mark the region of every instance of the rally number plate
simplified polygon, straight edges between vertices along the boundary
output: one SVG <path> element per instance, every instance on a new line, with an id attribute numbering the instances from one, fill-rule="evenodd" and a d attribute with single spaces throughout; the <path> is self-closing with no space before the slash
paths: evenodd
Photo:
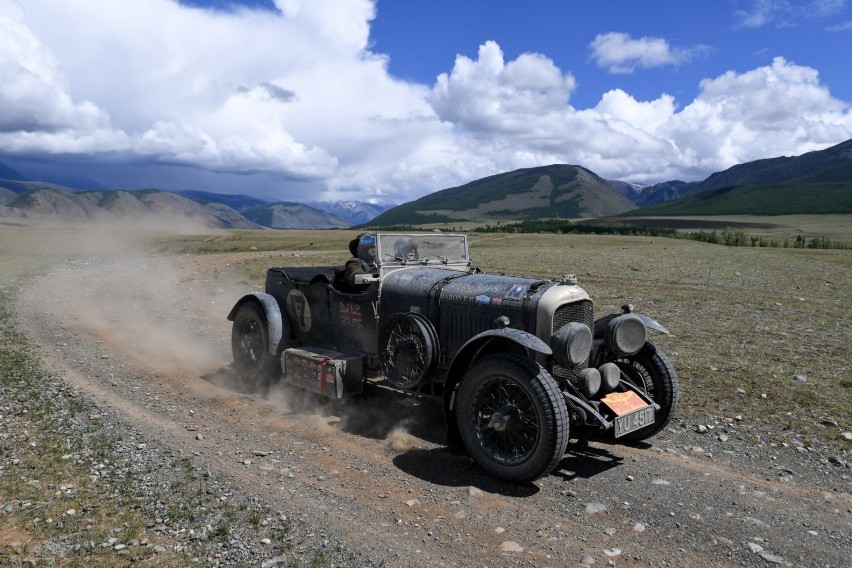
<path id="1" fill-rule="evenodd" d="M 615 417 L 614 429 L 616 438 L 645 427 L 654 423 L 655 419 L 654 406 L 647 406 L 620 416 Z"/>

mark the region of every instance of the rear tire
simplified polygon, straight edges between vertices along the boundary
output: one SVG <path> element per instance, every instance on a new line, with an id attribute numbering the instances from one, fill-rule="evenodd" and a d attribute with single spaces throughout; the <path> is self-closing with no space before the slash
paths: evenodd
<path id="1" fill-rule="evenodd" d="M 655 422 L 647 427 L 625 435 L 618 439 L 626 441 L 639 441 L 652 437 L 664 429 L 670 422 L 678 404 L 680 393 L 678 377 L 671 363 L 666 356 L 651 343 L 647 341 L 643 348 L 632 356 L 620 358 L 615 361 L 621 370 L 624 378 L 645 391 L 661 407 L 655 414 Z"/>
<path id="2" fill-rule="evenodd" d="M 265 394 L 280 372 L 280 366 L 277 358 L 269 352 L 269 333 L 266 317 L 261 306 L 255 302 L 248 302 L 240 306 L 233 321 L 231 340 L 232 355 L 235 369 L 253 391 Z"/>
<path id="3" fill-rule="evenodd" d="M 474 460 L 491 475 L 512 482 L 529 482 L 548 474 L 564 456 L 569 436 L 569 419 L 564 399 L 552 377 L 537 362 L 522 356 L 510 353 L 488 356 L 478 361 L 465 373 L 458 391 L 455 414 L 458 427 L 463 443 Z"/>

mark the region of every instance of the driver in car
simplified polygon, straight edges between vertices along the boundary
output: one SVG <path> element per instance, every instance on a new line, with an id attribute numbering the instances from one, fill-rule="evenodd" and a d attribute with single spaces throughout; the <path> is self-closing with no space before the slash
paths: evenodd
<path id="1" fill-rule="evenodd" d="M 362 274 L 369 274 L 377 276 L 379 272 L 376 262 L 376 236 L 368 233 L 363 233 L 349 242 L 349 249 L 353 256 L 345 263 L 345 278 L 347 283 L 353 287 L 358 287 L 355 282 L 355 277 Z"/>

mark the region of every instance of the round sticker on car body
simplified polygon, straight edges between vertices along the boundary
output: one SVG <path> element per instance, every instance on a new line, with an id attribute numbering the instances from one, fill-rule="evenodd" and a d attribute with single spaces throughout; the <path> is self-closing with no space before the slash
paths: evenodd
<path id="1" fill-rule="evenodd" d="M 297 289 L 292 289 L 289 293 L 286 300 L 286 311 L 291 323 L 303 334 L 310 332 L 311 326 L 311 316 L 310 307 L 307 299 L 303 293 Z"/>

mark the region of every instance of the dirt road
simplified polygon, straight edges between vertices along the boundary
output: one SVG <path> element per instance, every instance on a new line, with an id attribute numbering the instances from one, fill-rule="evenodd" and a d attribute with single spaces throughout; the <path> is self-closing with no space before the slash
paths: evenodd
<path id="1" fill-rule="evenodd" d="M 224 317 L 243 290 L 222 288 L 220 271 L 250 255 L 162 256 L 119 256 L 66 261 L 28 287 L 17 303 L 16 319 L 56 376 L 88 394 L 98 405 L 112 410 L 127 427 L 180 453 L 245 493 L 353 547 L 376 564 L 391 566 L 762 566 L 766 565 L 852 567 L 852 470 L 825 449 L 761 443 L 761 436 L 775 425 L 741 416 L 707 416 L 688 424 L 679 418 L 648 445 L 629 447 L 602 441 L 582 444 L 573 439 L 557 471 L 534 484 L 515 486 L 488 477 L 464 455 L 446 450 L 440 404 L 428 400 L 415 407 L 403 405 L 405 396 L 382 389 L 342 404 L 326 404 L 277 388 L 265 398 L 245 392 L 229 373 L 229 324 Z M 688 377 L 682 378 L 683 397 L 691 396 Z"/>

